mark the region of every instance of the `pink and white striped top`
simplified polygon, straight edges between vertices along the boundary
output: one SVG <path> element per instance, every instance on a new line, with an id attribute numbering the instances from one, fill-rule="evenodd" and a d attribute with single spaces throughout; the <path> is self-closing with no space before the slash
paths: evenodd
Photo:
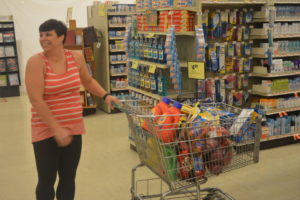
<path id="1" fill-rule="evenodd" d="M 44 80 L 44 99 L 48 105 L 52 113 L 61 126 L 70 129 L 72 135 L 85 134 L 85 129 L 83 120 L 82 115 L 82 105 L 80 99 L 80 80 L 79 69 L 71 51 L 65 49 L 65 54 L 67 62 L 67 69 L 66 73 L 62 74 L 55 74 L 50 65 L 48 60 L 43 53 L 38 54 L 45 60 L 46 70 Z M 31 113 L 32 111 L 31 127 L 32 125 L 32 142 L 36 142 L 52 137 L 54 133 L 51 133 L 50 128 L 41 120 L 36 111 L 32 106 Z"/>

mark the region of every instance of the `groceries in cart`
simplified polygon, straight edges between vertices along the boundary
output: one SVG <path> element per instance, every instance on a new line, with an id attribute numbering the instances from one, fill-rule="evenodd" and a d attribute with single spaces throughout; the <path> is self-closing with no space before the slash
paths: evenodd
<path id="1" fill-rule="evenodd" d="M 253 109 L 245 109 L 238 113 L 234 109 L 230 110 L 222 104 L 214 103 L 202 105 L 200 101 L 193 105 L 183 104 L 164 97 L 160 103 L 153 107 L 150 114 L 152 117 L 144 118 L 142 124 L 142 128 L 151 135 L 152 134 L 157 140 L 164 156 L 166 160 L 167 169 L 165 173 L 173 180 L 179 179 L 184 180 L 202 178 L 205 174 L 209 173 L 217 175 L 223 172 L 224 168 L 231 164 L 234 152 L 233 146 L 238 143 L 242 143 L 254 137 L 256 126 L 254 122 L 257 116 Z"/>

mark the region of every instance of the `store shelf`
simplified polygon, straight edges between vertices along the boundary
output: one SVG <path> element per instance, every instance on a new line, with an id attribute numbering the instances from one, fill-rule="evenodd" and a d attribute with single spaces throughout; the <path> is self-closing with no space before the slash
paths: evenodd
<path id="1" fill-rule="evenodd" d="M 265 112 L 267 116 L 268 115 L 272 115 L 277 114 L 284 112 L 290 112 L 299 111 L 300 109 L 299 105 L 298 107 L 285 108 L 279 109 L 269 110 Z"/>
<path id="2" fill-rule="evenodd" d="M 251 76 L 254 77 L 270 78 L 282 77 L 289 76 L 295 76 L 300 75 L 300 71 L 299 70 L 297 71 L 284 72 L 278 73 L 270 73 L 266 74 L 258 73 L 252 73 Z"/>
<path id="3" fill-rule="evenodd" d="M 93 108 L 94 109 L 98 107 L 95 105 L 92 106 L 83 106 L 84 109 L 89 109 Z"/>
<path id="4" fill-rule="evenodd" d="M 222 4 L 227 5 L 242 5 L 247 4 L 251 5 L 255 4 L 258 5 L 262 5 L 266 3 L 266 1 L 222 1 L 224 2 L 220 1 L 202 1 L 202 5 L 224 5 Z"/>
<path id="5" fill-rule="evenodd" d="M 289 134 L 284 134 L 276 136 L 270 136 L 266 139 L 261 139 L 261 142 L 273 140 L 286 138 L 290 137 L 294 137 L 292 136 L 295 135 L 300 134 L 300 133 L 291 133 Z"/>
<path id="6" fill-rule="evenodd" d="M 136 62 L 140 64 L 147 65 L 156 65 L 157 68 L 166 69 L 170 68 L 165 64 L 161 64 L 147 61 L 140 60 L 134 59 L 129 58 L 131 59 L 128 59 L 129 61 Z"/>
<path id="7" fill-rule="evenodd" d="M 113 92 L 122 91 L 128 90 L 128 87 L 124 87 L 126 88 L 111 88 L 112 93 Z"/>
<path id="8" fill-rule="evenodd" d="M 161 11 L 170 10 L 185 10 L 195 12 L 197 12 L 197 8 L 195 7 L 167 7 L 163 8 L 153 8 L 153 10 Z M 139 9 L 141 10 L 137 10 L 137 12 L 144 12 L 147 10 L 145 9 Z"/>
<path id="9" fill-rule="evenodd" d="M 125 52 L 127 50 L 123 49 L 110 49 L 110 52 Z"/>
<path id="10" fill-rule="evenodd" d="M 288 90 L 290 91 L 277 92 L 271 93 L 261 92 L 255 91 L 251 91 L 251 94 L 256 95 L 268 97 L 278 96 L 291 94 L 298 93 L 300 92 L 300 90 Z"/>
<path id="11" fill-rule="evenodd" d="M 277 58 L 290 57 L 300 56 L 300 53 L 291 53 L 287 54 L 275 55 L 273 55 L 273 58 Z M 255 58 L 268 58 L 267 55 L 263 55 L 253 54 L 252 56 Z"/>
<path id="12" fill-rule="evenodd" d="M 294 0 L 296 1 L 275 1 L 274 4 L 299 4 L 299 1 L 297 0 L 298 1 Z"/>
<path id="13" fill-rule="evenodd" d="M 153 62 L 146 61 L 134 59 L 131 58 L 127 60 L 132 61 L 139 63 L 139 64 L 150 65 L 156 65 L 157 68 L 166 69 L 170 68 L 166 65 L 168 64 L 161 64 Z M 183 68 L 187 68 L 188 66 L 187 67 L 187 62 L 185 61 L 180 61 L 180 67 Z"/>
<path id="14" fill-rule="evenodd" d="M 139 89 L 134 87 L 128 86 L 128 89 L 136 92 L 141 93 L 145 95 L 155 99 L 160 100 L 164 97 L 162 96 L 160 96 L 160 95 L 145 91 L 146 90 Z M 177 98 L 178 94 L 173 92 L 168 91 L 167 95 L 169 98 L 173 98 L 173 99 Z"/>
<path id="15" fill-rule="evenodd" d="M 273 35 L 273 39 L 278 39 L 293 38 L 300 38 L 300 34 L 279 34 L 277 35 Z M 253 35 L 249 37 L 252 39 L 268 39 L 268 36 L 266 35 Z"/>
<path id="16" fill-rule="evenodd" d="M 118 74 L 111 74 L 111 77 L 126 76 L 127 76 L 127 73 L 122 73 Z"/>
<path id="17" fill-rule="evenodd" d="M 109 24 L 109 27 L 112 28 L 124 28 L 128 26 L 128 24 Z"/>
<path id="18" fill-rule="evenodd" d="M 275 22 L 296 22 L 300 21 L 300 18 L 277 18 L 276 17 Z M 258 22 L 269 22 L 269 19 L 267 18 L 256 18 L 252 21 L 253 23 Z"/>
<path id="19" fill-rule="evenodd" d="M 109 37 L 109 40 L 125 40 L 127 38 L 125 37 Z"/>
<path id="20" fill-rule="evenodd" d="M 166 35 L 169 33 L 167 32 L 161 32 L 145 31 L 138 31 L 138 34 L 153 35 Z M 177 36 L 182 36 L 180 35 L 185 36 L 195 36 L 195 32 L 193 31 L 190 31 L 186 32 L 175 32 L 176 37 Z"/>
<path id="21" fill-rule="evenodd" d="M 135 12 L 108 12 L 107 15 L 109 16 L 113 16 L 128 15 L 133 15 L 137 13 Z"/>
<path id="22" fill-rule="evenodd" d="M 127 64 L 127 61 L 110 61 L 110 64 Z"/>

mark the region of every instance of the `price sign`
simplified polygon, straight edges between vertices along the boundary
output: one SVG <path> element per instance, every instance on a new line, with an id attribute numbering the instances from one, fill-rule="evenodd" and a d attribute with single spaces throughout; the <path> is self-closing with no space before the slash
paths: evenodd
<path id="1" fill-rule="evenodd" d="M 205 72 L 204 63 L 202 62 L 188 62 L 188 77 L 190 78 L 202 80 L 205 79 Z"/>
<path id="2" fill-rule="evenodd" d="M 136 61 L 132 61 L 132 63 L 131 68 L 136 69 L 138 68 L 138 63 Z"/>
<path id="3" fill-rule="evenodd" d="M 153 64 L 149 66 L 149 73 L 154 74 L 156 69 L 156 65 L 153 65 Z"/>

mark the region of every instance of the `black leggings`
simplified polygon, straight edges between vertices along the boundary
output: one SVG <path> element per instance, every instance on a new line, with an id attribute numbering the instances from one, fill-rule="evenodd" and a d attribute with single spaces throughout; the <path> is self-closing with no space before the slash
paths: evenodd
<path id="1" fill-rule="evenodd" d="M 38 183 L 36 189 L 36 200 L 54 200 L 55 193 L 54 189 L 54 185 L 56 180 L 57 172 L 59 176 L 59 181 L 56 193 L 56 198 L 59 200 L 73 200 L 75 193 L 75 180 L 77 167 L 80 159 L 81 152 L 82 140 L 81 135 L 75 135 L 73 139 L 72 143 L 66 147 L 58 147 L 53 137 L 45 140 L 33 143 L 37 170 L 38 174 Z"/>

